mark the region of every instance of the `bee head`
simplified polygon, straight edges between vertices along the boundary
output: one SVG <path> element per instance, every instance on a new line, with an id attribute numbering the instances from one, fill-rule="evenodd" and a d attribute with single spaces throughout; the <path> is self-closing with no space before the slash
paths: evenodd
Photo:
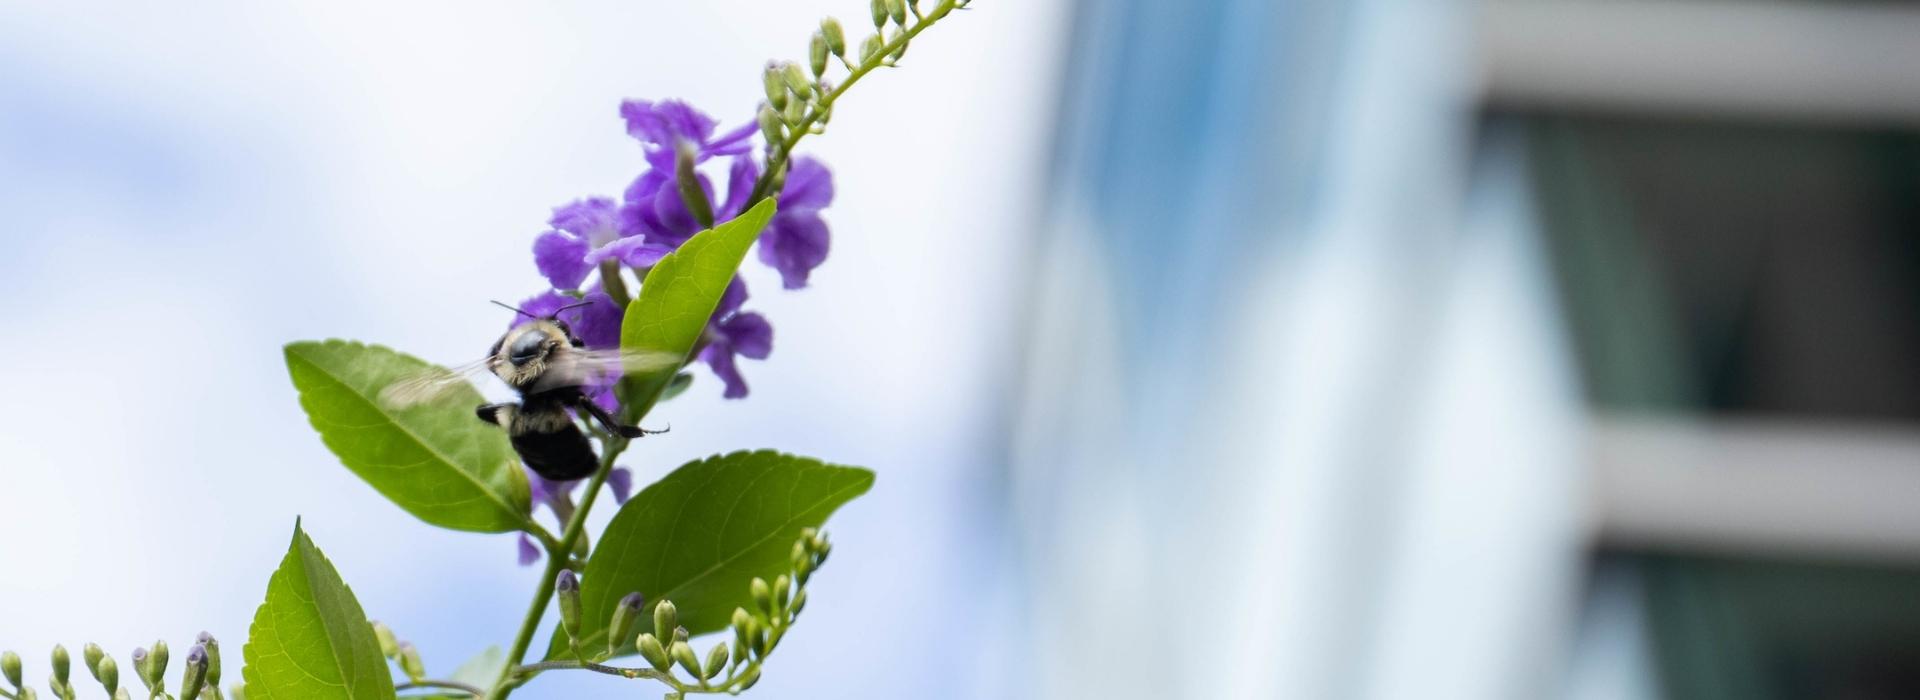
<path id="1" fill-rule="evenodd" d="M 516 308 L 508 307 L 533 319 L 513 327 L 494 344 L 489 354 L 494 372 L 509 383 L 518 386 L 537 378 L 546 367 L 553 354 L 564 348 L 579 348 L 585 345 L 572 331 L 568 324 L 558 318 L 558 313 L 586 304 L 576 304 L 557 309 L 550 316 L 538 317 Z"/>

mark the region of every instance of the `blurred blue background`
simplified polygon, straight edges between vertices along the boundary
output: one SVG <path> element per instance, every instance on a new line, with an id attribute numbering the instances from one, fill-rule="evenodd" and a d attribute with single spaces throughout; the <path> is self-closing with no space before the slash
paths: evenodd
<path id="1" fill-rule="evenodd" d="M 841 103 L 830 134 L 807 143 L 836 173 L 833 253 L 803 293 L 780 292 L 766 269 L 746 273 L 778 336 L 771 360 L 745 363 L 751 398 L 724 402 L 709 376 L 655 414 L 674 431 L 629 453 L 642 482 L 710 452 L 762 445 L 877 469 L 876 488 L 832 519 L 837 556 L 811 587 L 809 613 L 752 693 L 763 698 L 1898 698 L 1920 693 L 1920 70 L 1920 10 L 1905 4 L 1708 0 L 1190 0 L 979 0 Z M 306 426 L 278 353 L 287 340 L 338 337 L 375 341 L 447 364 L 474 358 L 505 321 L 487 301 L 541 290 L 528 249 L 551 207 L 585 195 L 618 195 L 643 162 L 615 114 L 619 99 L 681 97 L 734 125 L 752 113 L 765 60 L 800 57 L 820 15 L 862 26 L 865 7 L 838 2 L 629 2 L 538 6 L 456 3 L 0 3 L 0 295 L 19 342 L 0 385 L 0 647 L 30 650 L 96 640 L 115 653 L 208 629 L 236 648 L 298 514 L 375 616 L 420 646 L 436 673 L 511 637 L 539 569 L 514 567 L 512 537 L 441 532 L 418 524 L 341 469 Z M 614 678 L 550 673 L 518 696 L 560 698 L 641 692 Z"/>

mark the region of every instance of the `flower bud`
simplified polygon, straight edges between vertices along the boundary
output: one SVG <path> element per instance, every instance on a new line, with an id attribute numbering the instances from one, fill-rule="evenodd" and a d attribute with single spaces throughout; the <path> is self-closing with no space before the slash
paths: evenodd
<path id="1" fill-rule="evenodd" d="M 767 581 L 756 576 L 750 583 L 750 595 L 757 609 L 763 614 L 771 616 L 773 611 L 771 590 Z"/>
<path id="2" fill-rule="evenodd" d="M 782 75 L 787 88 L 795 95 L 803 100 L 812 93 L 812 84 L 801 67 L 792 63 L 787 63 L 782 66 Z"/>
<path id="3" fill-rule="evenodd" d="M 738 689 L 742 691 L 749 689 L 759 680 L 761 674 L 759 667 L 749 667 L 743 674 L 743 678 Z"/>
<path id="4" fill-rule="evenodd" d="M 20 688 L 22 684 L 22 661 L 18 654 L 12 651 L 6 651 L 0 654 L 0 673 L 3 673 L 9 684 L 16 688 Z"/>
<path id="5" fill-rule="evenodd" d="M 207 632 L 203 631 L 196 638 L 200 645 L 205 650 L 208 664 L 206 675 L 207 684 L 217 689 L 221 676 L 221 659 L 217 640 Z"/>
<path id="6" fill-rule="evenodd" d="M 561 617 L 561 625 L 566 634 L 574 640 L 578 640 L 580 629 L 581 609 L 579 585 L 576 575 L 569 569 L 563 569 L 556 577 L 555 589 Z"/>
<path id="7" fill-rule="evenodd" d="M 878 29 L 885 26 L 889 19 L 890 13 L 885 0 L 870 0 L 870 12 L 873 25 Z"/>
<path id="8" fill-rule="evenodd" d="M 719 676 L 729 660 L 728 646 L 724 641 L 713 647 L 707 657 L 706 663 L 702 677 L 711 678 Z"/>
<path id="9" fill-rule="evenodd" d="M 669 655 L 691 676 L 695 678 L 703 678 L 701 665 L 688 643 L 683 641 L 675 641 L 669 649 Z"/>
<path id="10" fill-rule="evenodd" d="M 383 656 L 391 659 L 398 655 L 398 641 L 391 629 L 383 623 L 378 621 L 372 621 L 371 625 Z"/>
<path id="11" fill-rule="evenodd" d="M 159 688 L 164 688 L 164 679 L 169 661 L 169 650 L 164 640 L 157 640 L 149 650 L 148 671 L 152 678 L 152 683 L 150 687 Z"/>
<path id="12" fill-rule="evenodd" d="M 845 45 L 843 29 L 836 19 L 829 17 L 821 20 L 820 27 L 820 34 L 825 41 L 828 49 L 834 56 L 845 56 Z"/>
<path id="13" fill-rule="evenodd" d="M 71 659 L 68 651 L 61 645 L 56 644 L 52 651 L 52 660 L 53 679 L 64 686 L 68 682 L 70 675 Z"/>
<path id="14" fill-rule="evenodd" d="M 150 654 L 146 648 L 138 647 L 131 653 L 130 657 L 136 677 L 140 679 L 144 686 L 151 690 L 153 685 L 152 676 L 148 670 L 151 664 Z"/>
<path id="15" fill-rule="evenodd" d="M 805 118 L 805 103 L 799 100 L 794 100 L 789 102 L 783 113 L 783 118 L 788 125 L 796 129 L 799 129 Z"/>
<path id="16" fill-rule="evenodd" d="M 196 644 L 189 651 L 185 658 L 185 667 L 182 678 L 179 700 L 196 700 L 205 683 L 208 663 L 206 651 L 203 646 Z"/>
<path id="17" fill-rule="evenodd" d="M 103 649 L 96 644 L 92 643 L 87 643 L 83 648 L 83 663 L 96 680 L 101 680 L 97 668 L 100 662 L 105 656 Z"/>
<path id="18" fill-rule="evenodd" d="M 791 599 L 791 581 L 787 575 L 783 574 L 776 578 L 774 585 L 774 606 L 780 610 L 786 610 Z"/>
<path id="19" fill-rule="evenodd" d="M 904 0 L 886 0 L 887 11 L 895 24 L 904 27 L 906 20 L 906 10 Z"/>
<path id="20" fill-rule="evenodd" d="M 772 105 L 763 105 L 757 116 L 761 133 L 769 145 L 779 143 L 783 138 L 783 125 L 779 114 Z"/>
<path id="21" fill-rule="evenodd" d="M 715 222 L 712 207 L 695 168 L 697 155 L 691 142 L 683 140 L 676 145 L 675 172 L 676 183 L 682 200 L 698 225 L 703 228 L 711 228 Z"/>
<path id="22" fill-rule="evenodd" d="M 677 610 L 671 600 L 663 599 L 657 603 L 654 609 L 654 635 L 665 643 L 670 643 L 673 637 L 673 632 L 678 625 Z"/>
<path id="23" fill-rule="evenodd" d="M 404 642 L 400 644 L 400 653 L 399 664 L 404 673 L 412 680 L 417 681 L 424 679 L 426 675 L 422 659 L 416 647 L 410 643 Z"/>
<path id="24" fill-rule="evenodd" d="M 638 592 L 632 592 L 623 597 L 616 605 L 608 626 L 608 654 L 616 653 L 620 645 L 630 636 L 634 624 L 643 610 L 643 596 Z"/>
<path id="25" fill-rule="evenodd" d="M 31 687 L 24 687 L 19 689 L 17 697 L 21 700 L 37 700 L 37 692 Z"/>
<path id="26" fill-rule="evenodd" d="M 862 63 L 873 60 L 879 53 L 883 46 L 884 42 L 880 35 L 876 34 L 868 37 L 862 43 L 860 54 Z"/>
<path id="27" fill-rule="evenodd" d="M 659 639 L 649 633 L 642 633 L 638 638 L 636 646 L 642 657 L 657 670 L 664 673 L 670 669 L 670 660 L 666 650 L 662 645 Z"/>
<path id="28" fill-rule="evenodd" d="M 756 622 L 750 631 L 749 646 L 757 657 L 764 658 L 769 649 L 767 628 Z"/>
<path id="29" fill-rule="evenodd" d="M 892 40 L 898 43 L 890 54 L 890 59 L 896 62 L 903 58 L 908 46 L 908 42 L 904 29 L 896 29 Z"/>
<path id="30" fill-rule="evenodd" d="M 93 668 L 94 675 L 108 693 L 113 694 L 119 690 L 119 673 L 116 661 L 111 657 L 103 657 Z"/>
<path id="31" fill-rule="evenodd" d="M 754 622 L 751 615 L 743 608 L 736 608 L 730 620 L 737 640 L 744 649 L 750 637 L 750 632 Z M 736 654 L 744 659 L 744 652 Z"/>
<path id="32" fill-rule="evenodd" d="M 825 72 L 829 53 L 825 38 L 822 34 L 817 33 L 812 36 L 809 46 L 809 53 L 810 67 L 815 78 L 823 77 Z"/>
<path id="33" fill-rule="evenodd" d="M 807 592 L 802 588 L 794 597 L 790 608 L 788 612 L 790 616 L 798 616 L 804 608 L 807 600 Z"/>
<path id="34" fill-rule="evenodd" d="M 924 21 L 934 21 L 943 18 L 953 9 L 954 3 L 952 0 L 940 0 L 925 17 Z"/>
<path id="35" fill-rule="evenodd" d="M 785 108 L 788 97 L 782 72 L 777 65 L 769 64 L 763 74 L 763 88 L 769 103 L 776 110 Z"/>

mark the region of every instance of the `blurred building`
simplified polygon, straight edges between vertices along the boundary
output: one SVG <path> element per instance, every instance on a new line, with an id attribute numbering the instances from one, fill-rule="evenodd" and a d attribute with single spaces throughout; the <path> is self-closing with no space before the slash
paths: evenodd
<path id="1" fill-rule="evenodd" d="M 1105 0 L 1078 3 L 1034 286 L 1031 334 L 1010 448 L 1013 512 L 1026 610 L 1018 652 L 1042 673 L 1039 697 L 1546 698 L 1920 698 L 1920 7 L 1902 3 L 1562 0 L 1290 2 Z"/>

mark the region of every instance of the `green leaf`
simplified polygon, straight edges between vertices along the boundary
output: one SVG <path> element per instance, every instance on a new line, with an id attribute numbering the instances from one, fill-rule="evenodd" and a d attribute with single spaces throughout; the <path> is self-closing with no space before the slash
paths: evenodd
<path id="1" fill-rule="evenodd" d="M 514 531 L 529 523 L 529 488 L 518 459 L 503 431 L 477 420 L 473 409 L 486 401 L 473 386 L 461 381 L 430 400 L 399 408 L 379 395 L 395 382 L 447 370 L 385 347 L 338 340 L 290 343 L 285 348 L 286 363 L 304 410 L 327 446 L 349 469 L 403 509 L 426 522 L 451 529 L 482 532 Z"/>
<path id="2" fill-rule="evenodd" d="M 491 688 L 500 677 L 506 666 L 507 661 L 505 652 L 499 646 L 490 646 L 481 653 L 471 658 L 455 670 L 451 676 L 451 680 L 462 682 L 480 688 Z"/>
<path id="3" fill-rule="evenodd" d="M 693 236 L 652 268 L 644 281 L 638 298 L 628 306 L 623 321 L 621 347 L 627 353 L 663 353 L 682 358 L 682 363 L 632 372 L 628 376 L 636 402 L 628 407 L 628 416 L 643 417 L 672 381 L 679 367 L 694 349 L 723 294 L 751 246 L 775 213 L 775 201 L 767 198 L 742 215 Z"/>
<path id="4" fill-rule="evenodd" d="M 590 557 L 582 584 L 583 649 L 602 648 L 613 608 L 625 594 L 639 590 L 650 606 L 663 598 L 674 600 L 681 624 L 695 635 L 725 628 L 735 607 L 750 607 L 749 582 L 755 575 L 770 580 L 790 569 L 789 554 L 802 529 L 820 526 L 837 507 L 868 491 L 874 480 L 873 472 L 770 451 L 743 451 L 689 463 L 634 496 L 612 519 Z M 549 659 L 572 658 L 566 641 L 557 633 L 546 655 Z M 623 640 L 625 652 L 632 652 L 632 640 Z"/>
<path id="5" fill-rule="evenodd" d="M 257 611 L 243 652 L 245 695 L 252 700 L 335 698 L 395 698 L 396 692 L 389 668 L 363 610 L 329 561 L 306 535 L 297 521 L 290 549 L 269 582 L 266 598 Z"/>

